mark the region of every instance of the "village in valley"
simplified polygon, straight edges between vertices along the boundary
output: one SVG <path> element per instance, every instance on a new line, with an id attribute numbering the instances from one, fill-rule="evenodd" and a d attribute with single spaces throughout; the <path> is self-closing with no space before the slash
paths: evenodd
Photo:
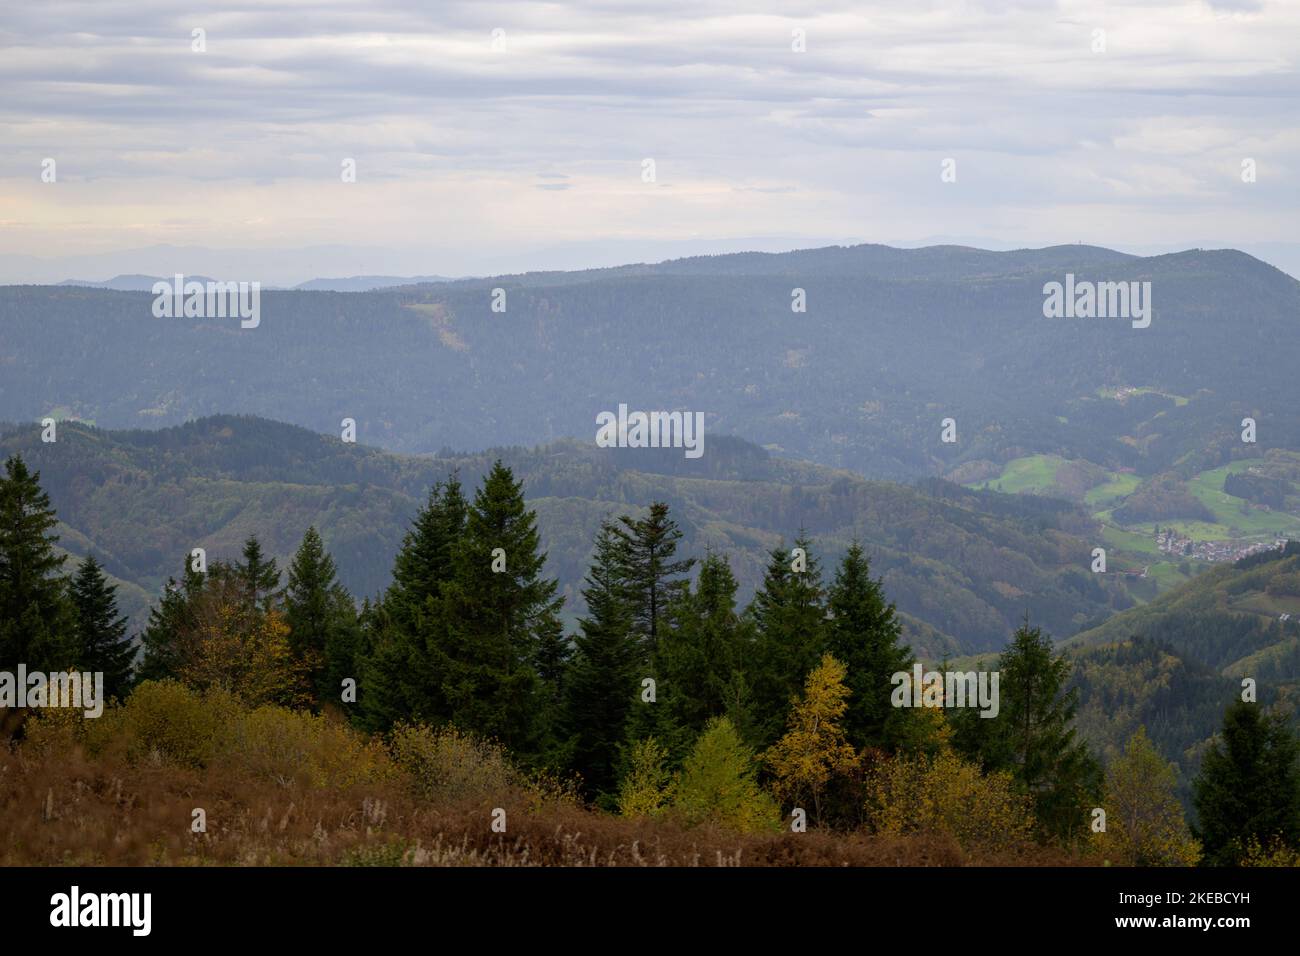
<path id="1" fill-rule="evenodd" d="M 1154 531 L 1156 545 L 1161 552 L 1174 557 L 1195 559 L 1210 562 L 1231 562 L 1263 551 L 1280 548 L 1286 544 L 1286 538 L 1277 538 L 1271 542 L 1259 541 L 1250 542 L 1231 540 L 1197 541 L 1171 528 L 1162 529 L 1157 525 Z"/>

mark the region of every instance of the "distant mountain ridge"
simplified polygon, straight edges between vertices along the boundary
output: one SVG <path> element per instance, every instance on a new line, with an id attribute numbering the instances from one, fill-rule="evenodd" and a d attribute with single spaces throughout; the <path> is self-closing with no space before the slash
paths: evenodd
<path id="1" fill-rule="evenodd" d="M 343 278 L 316 278 L 294 285 L 292 289 L 308 291 L 361 292 L 393 287 L 452 281 L 444 276 L 417 276 L 409 277 L 387 276 L 355 276 Z M 124 274 L 102 281 L 70 279 L 57 284 L 61 286 L 71 286 L 119 291 L 151 291 L 157 281 L 172 283 L 172 276 L 160 277 L 136 274 Z M 209 277 L 200 275 L 186 275 L 187 280 L 203 282 L 216 281 Z M 264 285 L 265 290 L 283 290 L 284 286 Z"/>
<path id="2" fill-rule="evenodd" d="M 1083 245 L 997 253 L 951 245 L 908 250 L 866 245 L 773 253 L 741 253 L 583 271 L 465 279 L 356 293 L 265 291 L 258 328 L 246 331 L 217 319 L 154 319 L 144 295 L 69 286 L 0 288 L 0 418 L 74 417 L 115 428 L 160 426 L 221 412 L 254 413 L 330 433 L 344 416 L 357 420 L 361 441 L 413 453 L 591 437 L 597 413 L 618 407 L 701 411 L 709 433 L 740 434 L 781 453 L 890 480 L 953 474 L 968 464 L 987 469 L 1039 452 L 1151 476 L 1194 456 L 1212 469 L 1245 452 L 1238 434 L 1243 417 L 1256 419 L 1263 446 L 1300 449 L 1300 418 L 1290 413 L 1300 396 L 1292 355 L 1300 314 L 1300 282 L 1240 252 L 1202 250 L 1144 258 Z M 1108 319 L 1050 319 L 1043 317 L 1043 286 L 1070 274 L 1096 282 L 1151 282 L 1155 317 L 1146 330 Z M 956 442 L 944 442 L 941 422 L 956 423 Z M 1105 396 L 1119 390 L 1134 397 L 1121 403 Z"/>

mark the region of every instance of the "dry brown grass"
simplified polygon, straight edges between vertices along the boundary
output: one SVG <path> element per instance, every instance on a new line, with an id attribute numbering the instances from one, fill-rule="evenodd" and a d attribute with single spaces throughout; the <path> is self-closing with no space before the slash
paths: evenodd
<path id="1" fill-rule="evenodd" d="M 924 835 L 889 837 L 825 832 L 743 835 L 707 828 L 686 829 L 672 821 L 614 817 L 560 801 L 539 802 L 534 794 L 516 789 L 495 800 L 430 801 L 397 780 L 324 790 L 294 779 L 281 782 L 238 772 L 118 763 L 87 757 L 79 748 L 55 758 L 18 750 L 0 752 L 0 865 L 430 865 L 453 866 L 876 866 L 1063 865 L 1087 862 L 1046 848 L 1013 858 L 971 858 L 948 837 Z M 507 810 L 507 833 L 493 833 L 490 826 L 493 806 Z M 207 811 L 207 833 L 190 833 L 193 808 Z"/>
<path id="2" fill-rule="evenodd" d="M 879 866 L 1076 865 L 1093 861 L 1037 846 L 1013 855 L 971 855 L 946 834 L 877 835 L 831 832 L 740 834 L 709 826 L 689 827 L 669 817 L 624 818 L 588 809 L 555 781 L 539 781 L 513 769 L 500 748 L 448 729 L 400 728 L 386 743 L 358 733 L 338 721 L 272 708 L 241 711 L 219 697 L 198 695 L 176 686 L 154 686 L 94 722 L 52 712 L 30 722 L 24 743 L 0 746 L 0 866 L 35 865 L 203 866 L 210 865 L 663 866 Z M 506 811 L 506 833 L 492 832 L 492 812 L 498 806 Z M 190 831 L 195 807 L 206 812 L 206 833 Z"/>

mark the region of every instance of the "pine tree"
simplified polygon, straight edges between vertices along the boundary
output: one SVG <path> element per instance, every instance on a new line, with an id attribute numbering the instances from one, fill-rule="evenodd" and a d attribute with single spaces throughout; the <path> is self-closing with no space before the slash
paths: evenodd
<path id="1" fill-rule="evenodd" d="M 849 741 L 857 748 L 873 747 L 894 751 L 913 735 L 908 733 L 914 711 L 891 706 L 891 676 L 900 671 L 910 671 L 913 661 L 909 648 L 901 643 L 901 629 L 893 604 L 886 602 L 880 581 L 871 579 L 868 559 L 855 541 L 844 556 L 829 592 L 830 620 L 827 629 L 828 650 L 846 666 L 850 698 L 844 724 Z"/>
<path id="2" fill-rule="evenodd" d="M 250 536 L 246 541 L 242 552 L 243 562 L 234 564 L 235 572 L 244 589 L 248 603 L 263 610 L 268 610 L 277 603 L 281 596 L 280 583 L 281 575 L 274 558 L 266 559 L 263 554 L 262 548 L 256 536 Z"/>
<path id="3" fill-rule="evenodd" d="M 778 547 L 771 552 L 763 581 L 748 610 L 757 628 L 747 677 L 752 690 L 758 745 L 767 747 L 782 734 L 791 702 L 801 691 L 806 676 L 816 665 L 825 649 L 826 612 L 820 562 L 813 552 L 811 542 L 801 533 L 793 545 L 799 552 Z"/>
<path id="4" fill-rule="evenodd" d="M 1225 711 L 1222 732 L 1206 753 L 1194 785 L 1193 802 L 1199 818 L 1198 834 L 1204 847 L 1204 863 L 1214 866 L 1237 865 L 1253 845 L 1271 849 L 1300 849 L 1300 744 L 1282 712 L 1264 713 L 1256 703 L 1237 701 Z"/>
<path id="5" fill-rule="evenodd" d="M 80 565 L 71 583 L 70 596 L 76 611 L 76 634 L 80 651 L 78 662 L 82 669 L 92 672 L 102 672 L 104 676 L 104 694 L 108 697 L 125 698 L 130 688 L 134 649 L 126 635 L 127 619 L 119 615 L 115 587 L 108 581 L 95 557 L 90 554 Z"/>
<path id="6" fill-rule="evenodd" d="M 60 573 L 65 559 L 53 550 L 59 536 L 50 533 L 58 521 L 46 493 L 40 488 L 39 473 L 30 472 L 20 455 L 7 459 L 0 485 L 0 668 L 10 668 L 22 662 L 31 670 L 59 670 L 72 666 L 76 659 L 75 612 L 67 596 L 66 583 Z"/>
<path id="7" fill-rule="evenodd" d="M 639 519 L 621 516 L 614 530 L 620 544 L 620 573 L 628 589 L 636 630 L 651 655 L 657 649 L 664 612 L 671 601 L 681 593 L 687 583 L 679 577 L 688 573 L 694 565 L 694 558 L 674 560 L 682 533 L 669 515 L 668 504 L 654 501 L 647 516 Z"/>

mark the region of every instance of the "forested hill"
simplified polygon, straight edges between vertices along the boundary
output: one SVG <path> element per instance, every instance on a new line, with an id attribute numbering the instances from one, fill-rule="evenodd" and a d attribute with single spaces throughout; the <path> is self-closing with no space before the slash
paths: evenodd
<path id="1" fill-rule="evenodd" d="M 1224 707 L 1242 694 L 1242 678 L 1254 678 L 1260 704 L 1295 700 L 1300 688 L 1300 543 L 1291 542 L 1282 550 L 1267 552 L 1212 569 L 1144 605 L 1116 616 L 1064 643 L 1076 663 L 1075 682 L 1080 690 L 1079 729 L 1101 750 L 1120 746 L 1139 725 L 1144 725 L 1156 746 L 1180 767 L 1184 784 L 1194 775 L 1209 739 L 1219 730 Z"/>
<path id="2" fill-rule="evenodd" d="M 605 450 L 576 442 L 421 458 L 389 453 L 280 423 L 249 417 L 215 416 L 172 428 L 115 432 L 64 421 L 54 443 L 43 443 L 37 426 L 14 426 L 0 433 L 0 456 L 19 452 L 40 475 L 62 522 L 63 547 L 80 556 L 93 549 L 111 575 L 124 582 L 123 608 L 137 616 L 169 575 L 177 575 L 188 549 L 204 546 L 210 559 L 236 557 L 246 536 L 255 533 L 283 567 L 309 525 L 316 525 L 338 562 L 341 580 L 358 596 L 373 595 L 387 584 L 402 536 L 432 483 L 454 470 L 472 488 L 498 456 L 521 477 L 531 506 L 538 512 L 550 574 L 561 580 L 569 619 L 581 609 L 578 593 L 599 521 L 612 512 L 634 512 L 657 500 L 667 501 L 684 532 L 683 551 L 699 557 L 710 549 L 727 554 L 746 600 L 758 582 L 770 548 L 790 543 L 802 527 L 830 568 L 856 536 L 867 548 L 876 574 L 907 619 L 908 637 L 920 652 L 933 656 L 1000 648 L 1025 612 L 1057 636 L 1132 604 L 1119 581 L 1087 571 L 1095 524 L 1083 511 L 1065 501 L 973 491 L 937 481 L 916 487 L 863 480 L 848 473 L 780 458 L 737 438 L 712 438 L 709 454 L 693 462 L 666 450 Z"/>
<path id="3" fill-rule="evenodd" d="M 0 419 L 76 418 L 110 428 L 158 427 L 223 412 L 256 414 L 335 434 L 343 417 L 357 420 L 360 442 L 416 453 L 594 437 L 596 415 L 626 402 L 631 409 L 684 409 L 704 413 L 707 435 L 738 434 L 782 453 L 889 479 L 953 474 L 953 470 L 1042 452 L 1148 476 L 1195 456 L 1201 469 L 1217 467 L 1242 451 L 1238 425 L 1247 414 L 1259 421 L 1260 447 L 1300 449 L 1294 346 L 1300 315 L 1300 282 L 1240 252 L 1199 250 L 1145 259 L 1082 245 L 999 253 L 952 246 L 907 250 L 878 246 L 833 247 L 780 254 L 738 254 L 581 272 L 497 277 L 363 292 L 265 291 L 257 328 L 241 329 L 238 319 L 154 318 L 150 293 L 67 287 L 0 287 Z M 1043 317 L 1044 286 L 1069 274 L 1091 282 L 1150 282 L 1153 314 L 1149 328 L 1133 328 L 1126 319 L 1050 319 Z M 956 421 L 956 442 L 940 441 L 944 418 Z M 807 311 L 792 311 L 800 289 Z"/>

